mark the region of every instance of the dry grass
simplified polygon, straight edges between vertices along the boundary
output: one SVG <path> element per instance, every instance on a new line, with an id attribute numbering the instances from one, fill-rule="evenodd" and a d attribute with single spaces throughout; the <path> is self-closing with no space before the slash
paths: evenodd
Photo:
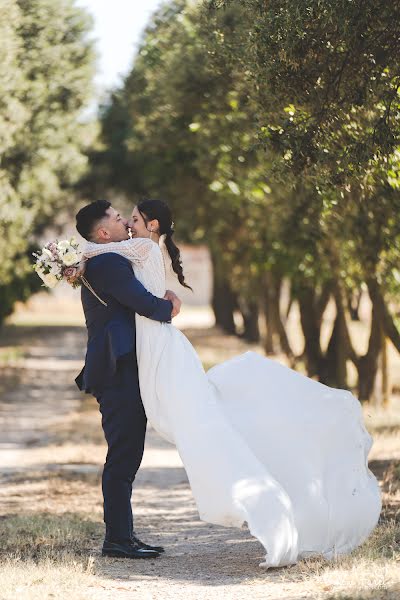
<path id="1" fill-rule="evenodd" d="M 61 516 L 38 512 L 34 511 L 30 514 L 8 516 L 0 520 L 0 555 L 3 559 L 8 555 L 12 555 L 20 561 L 31 560 L 39 562 L 48 561 L 63 562 L 90 554 L 95 539 L 96 543 L 101 535 L 101 525 L 89 519 L 87 515 L 82 515 L 75 513 L 65 513 Z"/>
<path id="2" fill-rule="evenodd" d="M 229 589 L 232 598 L 307 598 L 377 600 L 397 599 L 400 591 L 399 562 L 400 525 L 393 522 L 382 523 L 364 545 L 350 556 L 331 562 L 315 559 L 304 561 L 289 569 L 280 569 L 264 572 L 251 564 L 251 557 L 239 547 L 245 561 L 239 562 L 233 554 L 227 565 L 223 556 L 214 555 L 215 565 L 208 564 L 207 552 L 202 566 L 200 552 L 194 557 L 195 567 L 184 559 L 186 572 L 174 571 L 174 565 L 162 558 L 160 563 L 130 565 L 128 561 L 106 561 L 99 559 L 96 546 L 101 538 L 102 526 L 83 515 L 66 513 L 61 518 L 39 512 L 20 517 L 10 517 L 1 523 L 0 532 L 2 563 L 0 570 L 2 585 L 0 596 L 2 600 L 49 598 L 102 598 L 105 593 L 117 590 L 123 585 L 122 590 L 143 593 L 154 585 L 164 591 L 163 595 L 150 596 L 156 598 L 201 598 L 203 594 L 196 595 L 201 589 L 211 598 L 224 597 Z M 172 594 L 170 578 L 174 579 L 175 588 Z M 199 566 L 203 568 L 203 573 L 198 572 Z M 265 584 L 269 585 L 265 595 Z M 181 555 L 175 561 L 182 561 Z"/>
<path id="3" fill-rule="evenodd" d="M 99 541 L 101 525 L 90 520 L 86 516 L 65 513 L 62 517 L 36 511 L 30 514 L 14 515 L 0 519 L 0 579 L 1 583 L 0 598 L 4 600 L 26 599 L 33 600 L 47 598 L 64 599 L 68 597 L 75 598 L 88 598 L 88 589 L 95 584 L 94 569 L 93 546 Z"/>
<path id="4" fill-rule="evenodd" d="M 61 563 L 55 563 L 52 559 L 45 560 L 39 565 L 36 561 L 28 560 L 22 561 L 11 556 L 0 567 L 1 588 L 0 595 L 1 600 L 41 600 L 49 598 L 56 600 L 64 600 L 68 598 L 75 600 L 88 600 L 90 588 L 96 586 L 96 580 L 92 573 L 93 563 L 92 559 L 86 559 L 85 563 L 67 559 Z"/>

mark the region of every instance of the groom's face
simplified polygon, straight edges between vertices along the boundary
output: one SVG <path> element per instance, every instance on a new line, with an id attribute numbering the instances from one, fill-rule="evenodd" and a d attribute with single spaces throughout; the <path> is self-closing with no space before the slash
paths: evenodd
<path id="1" fill-rule="evenodd" d="M 127 228 L 127 220 L 122 217 L 113 207 L 109 207 L 106 212 L 106 216 L 100 221 L 95 236 L 98 243 L 118 242 L 128 239 Z"/>

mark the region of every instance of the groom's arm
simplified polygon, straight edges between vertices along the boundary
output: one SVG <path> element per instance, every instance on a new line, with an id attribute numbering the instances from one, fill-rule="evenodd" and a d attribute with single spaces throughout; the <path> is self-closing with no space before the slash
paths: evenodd
<path id="1" fill-rule="evenodd" d="M 162 322 L 170 322 L 172 313 L 173 306 L 171 301 L 158 298 L 146 290 L 144 286 L 138 281 L 134 274 L 130 263 L 126 258 L 114 253 L 102 254 L 101 260 L 97 259 L 94 265 L 93 261 L 90 270 L 94 282 L 98 281 L 102 289 L 108 294 L 112 296 L 121 304 L 127 307 L 141 315 Z"/>

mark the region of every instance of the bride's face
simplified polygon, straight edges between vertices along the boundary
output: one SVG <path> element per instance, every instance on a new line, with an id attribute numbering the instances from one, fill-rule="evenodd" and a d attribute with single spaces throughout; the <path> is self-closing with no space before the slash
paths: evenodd
<path id="1" fill-rule="evenodd" d="M 143 217 L 136 206 L 133 210 L 132 215 L 128 223 L 132 233 L 132 237 L 149 238 L 151 233 L 151 229 L 153 229 L 153 232 L 156 232 L 157 226 L 156 228 L 157 221 L 148 221 L 147 225 Z"/>

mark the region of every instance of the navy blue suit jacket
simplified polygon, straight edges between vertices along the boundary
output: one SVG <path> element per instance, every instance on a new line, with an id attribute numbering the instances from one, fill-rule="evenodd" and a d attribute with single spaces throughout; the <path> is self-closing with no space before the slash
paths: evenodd
<path id="1" fill-rule="evenodd" d="M 152 296 L 134 276 L 130 261 L 115 253 L 106 253 L 92 258 L 88 261 L 85 276 L 95 292 L 108 305 L 105 306 L 82 284 L 81 296 L 88 332 L 88 342 L 84 368 L 75 380 L 79 388 L 96 396 L 108 385 L 116 370 L 118 359 L 131 352 L 136 360 L 135 327 L 135 313 L 162 322 L 171 322 L 172 302 Z"/>

